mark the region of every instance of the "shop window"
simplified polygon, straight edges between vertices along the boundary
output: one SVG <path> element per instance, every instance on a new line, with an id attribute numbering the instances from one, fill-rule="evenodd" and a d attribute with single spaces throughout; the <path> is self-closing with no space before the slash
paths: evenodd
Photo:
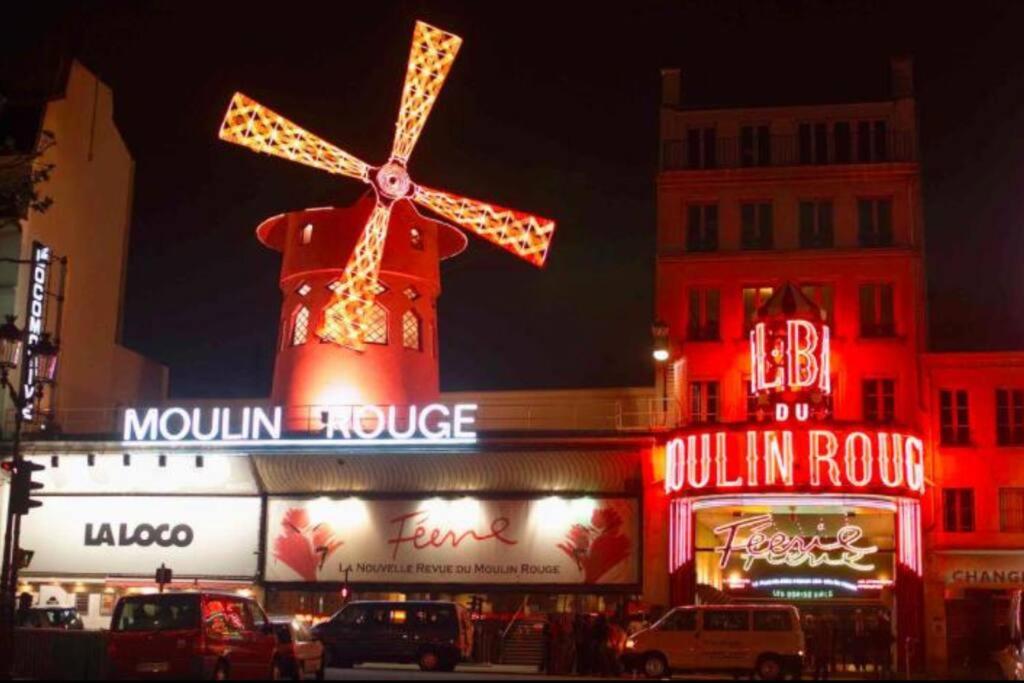
<path id="1" fill-rule="evenodd" d="M 858 199 L 858 238 L 860 247 L 868 247 L 891 246 L 893 242 L 892 211 L 892 199 L 885 198 L 883 199 Z"/>
<path id="2" fill-rule="evenodd" d="M 997 441 L 1000 446 L 1024 445 L 1024 390 L 1014 389 L 1016 390 L 998 389 L 996 393 L 996 417 Z"/>
<path id="3" fill-rule="evenodd" d="M 687 167 L 691 169 L 711 169 L 717 167 L 717 136 L 715 127 L 706 127 L 704 128 L 691 128 L 687 130 L 686 147 L 686 159 Z"/>
<path id="4" fill-rule="evenodd" d="M 834 286 L 825 284 L 805 284 L 800 286 L 801 292 L 817 305 L 823 315 L 825 322 L 834 329 Z"/>
<path id="5" fill-rule="evenodd" d="M 690 423 L 713 423 L 718 421 L 718 411 L 719 387 L 718 382 L 710 381 L 706 382 L 690 382 Z"/>
<path id="6" fill-rule="evenodd" d="M 948 532 L 972 532 L 974 528 L 974 494 L 973 489 L 943 489 L 943 508 L 944 530 Z"/>
<path id="7" fill-rule="evenodd" d="M 940 390 L 939 394 L 940 410 L 940 433 L 941 443 L 945 445 L 962 445 L 969 444 L 970 440 L 968 393 L 964 390 Z"/>
<path id="8" fill-rule="evenodd" d="M 420 319 L 414 311 L 408 310 L 403 314 L 402 321 L 402 331 L 403 347 L 409 349 L 421 351 L 421 323 Z"/>
<path id="9" fill-rule="evenodd" d="M 999 492 L 1000 526 L 1001 532 L 1016 533 L 1024 532 L 1024 488 L 1002 488 Z"/>
<path id="10" fill-rule="evenodd" d="M 746 610 L 715 610 L 709 609 L 703 612 L 703 631 L 745 631 L 749 630 L 749 623 L 750 613 Z"/>
<path id="11" fill-rule="evenodd" d="M 75 594 L 75 610 L 82 616 L 87 616 L 89 613 L 89 608 L 90 594 L 88 593 L 80 592 Z"/>
<path id="12" fill-rule="evenodd" d="M 895 418 L 895 382 L 891 379 L 866 379 L 862 383 L 863 418 L 865 422 L 873 424 L 887 424 L 893 422 Z"/>
<path id="13" fill-rule="evenodd" d="M 748 334 L 752 328 L 757 312 L 772 295 L 773 291 L 773 287 L 745 287 L 742 291 L 743 304 L 744 308 L 744 335 Z"/>
<path id="14" fill-rule="evenodd" d="M 741 248 L 745 250 L 770 250 L 773 246 L 773 206 L 771 202 L 759 202 L 755 203 L 741 203 Z"/>
<path id="15" fill-rule="evenodd" d="M 892 284 L 884 283 L 862 284 L 859 289 L 860 309 L 860 333 L 862 337 L 891 337 L 895 335 L 894 305 L 894 289 Z"/>
<path id="16" fill-rule="evenodd" d="M 115 593 L 111 592 L 105 592 L 101 594 L 100 605 L 100 616 L 112 616 L 117 597 Z"/>
<path id="17" fill-rule="evenodd" d="M 718 204 L 694 204 L 687 207 L 687 250 L 691 252 L 711 252 L 718 250 Z"/>
<path id="18" fill-rule="evenodd" d="M 719 339 L 719 289 L 690 288 L 689 295 L 688 327 L 687 336 L 691 341 L 710 341 Z"/>
<path id="19" fill-rule="evenodd" d="M 833 205 L 831 200 L 821 200 L 819 201 L 801 201 L 799 205 L 799 239 L 800 247 L 806 249 L 829 248 L 834 247 L 834 236 Z"/>
<path id="20" fill-rule="evenodd" d="M 305 344 L 308 339 L 310 310 L 304 306 L 299 306 L 294 313 L 293 318 L 290 339 L 291 346 L 299 346 Z"/>
<path id="21" fill-rule="evenodd" d="M 366 322 L 366 332 L 364 336 L 365 343 L 384 345 L 388 344 L 388 312 L 381 304 L 375 302 L 371 307 L 368 314 Z"/>
<path id="22" fill-rule="evenodd" d="M 770 127 L 766 125 L 749 125 L 741 127 L 740 144 L 740 164 L 745 167 L 756 166 L 767 166 L 771 164 L 771 142 Z"/>

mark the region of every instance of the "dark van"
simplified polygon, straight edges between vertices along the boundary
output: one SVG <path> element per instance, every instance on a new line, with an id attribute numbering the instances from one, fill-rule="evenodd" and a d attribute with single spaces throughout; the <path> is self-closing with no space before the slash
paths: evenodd
<path id="1" fill-rule="evenodd" d="M 111 677 L 118 679 L 280 679 L 283 668 L 277 658 L 278 641 L 273 626 L 255 600 L 232 594 L 204 593 L 166 593 L 121 597 L 115 608 L 108 640 L 108 655 Z"/>
<path id="2" fill-rule="evenodd" d="M 326 621 L 313 628 L 314 636 L 324 644 L 331 665 L 344 668 L 366 662 L 397 663 L 417 663 L 423 671 L 452 671 L 458 663 L 471 655 L 473 626 L 468 611 L 463 607 L 451 602 L 429 602 L 425 601 L 391 602 L 352 602 Z"/>

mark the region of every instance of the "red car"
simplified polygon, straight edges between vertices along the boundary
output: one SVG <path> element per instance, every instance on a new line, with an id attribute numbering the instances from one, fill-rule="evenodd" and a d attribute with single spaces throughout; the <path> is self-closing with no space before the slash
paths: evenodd
<path id="1" fill-rule="evenodd" d="M 119 679 L 281 679 L 284 667 L 278 657 L 278 640 L 273 627 L 260 606 L 252 599 L 230 594 L 200 593 L 168 593 L 122 597 L 118 602 L 113 615 L 108 647 L 109 672 L 111 677 Z"/>

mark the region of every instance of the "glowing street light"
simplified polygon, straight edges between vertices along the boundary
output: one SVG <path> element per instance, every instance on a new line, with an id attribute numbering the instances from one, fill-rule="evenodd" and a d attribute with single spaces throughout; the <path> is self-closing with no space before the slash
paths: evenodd
<path id="1" fill-rule="evenodd" d="M 654 339 L 654 345 L 652 355 L 656 362 L 661 363 L 668 361 L 670 357 L 669 328 L 667 324 L 659 320 L 652 325 L 652 335 Z"/>

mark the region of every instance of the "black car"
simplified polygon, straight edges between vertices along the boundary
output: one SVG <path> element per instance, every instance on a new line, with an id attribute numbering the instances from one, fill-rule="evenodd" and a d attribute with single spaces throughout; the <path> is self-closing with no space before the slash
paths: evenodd
<path id="1" fill-rule="evenodd" d="M 383 602 L 367 601 L 351 603 L 338 612 L 328 621 L 320 624 L 313 629 L 314 636 L 324 644 L 330 665 L 343 668 L 366 662 L 399 663 L 417 663 L 424 671 L 452 671 L 459 662 L 470 655 L 472 647 L 472 623 L 468 611 L 456 603 L 419 601 L 405 602 Z"/>

